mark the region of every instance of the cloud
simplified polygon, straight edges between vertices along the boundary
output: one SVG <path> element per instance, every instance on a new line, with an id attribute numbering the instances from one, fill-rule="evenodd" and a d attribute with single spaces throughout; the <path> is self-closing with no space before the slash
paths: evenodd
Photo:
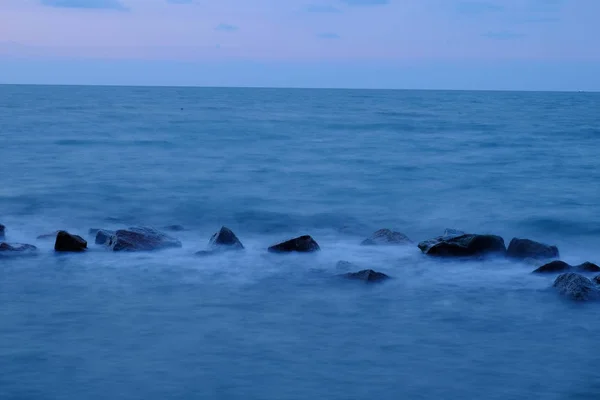
<path id="1" fill-rule="evenodd" d="M 324 32 L 326 33 L 321 33 L 317 34 L 317 37 L 321 39 L 340 39 L 340 37 L 338 34 L 330 32 Z"/>
<path id="2" fill-rule="evenodd" d="M 230 24 L 222 23 L 215 27 L 215 30 L 219 31 L 232 32 L 237 31 L 238 29 L 238 27 Z"/>
<path id="3" fill-rule="evenodd" d="M 108 9 L 119 10 L 123 11 L 128 9 L 118 0 L 41 0 L 41 4 L 45 6 L 61 8 L 69 8 L 92 9 Z"/>
<path id="4" fill-rule="evenodd" d="M 509 40 L 520 39 L 526 37 L 526 35 L 525 34 L 507 31 L 502 31 L 498 32 L 489 32 L 482 35 L 483 36 L 489 39 L 498 40 Z"/>
<path id="5" fill-rule="evenodd" d="M 312 5 L 307 5 L 305 9 L 307 12 L 316 13 L 339 13 L 342 11 L 334 6 L 328 5 L 310 4 Z"/>
<path id="6" fill-rule="evenodd" d="M 369 6 L 384 5 L 389 4 L 391 0 L 343 0 L 341 1 L 350 6 Z"/>
<path id="7" fill-rule="evenodd" d="M 501 12 L 505 10 L 504 7 L 499 4 L 491 2 L 479 1 L 460 1 L 456 6 L 457 11 L 462 14 L 481 14 L 488 13 Z"/>

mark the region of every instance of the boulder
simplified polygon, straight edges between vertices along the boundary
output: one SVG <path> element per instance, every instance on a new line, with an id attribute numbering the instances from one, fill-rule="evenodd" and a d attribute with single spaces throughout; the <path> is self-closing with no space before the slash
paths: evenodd
<path id="1" fill-rule="evenodd" d="M 573 269 L 573 267 L 565 262 L 561 261 L 553 261 L 540 267 L 533 271 L 533 273 L 554 273 L 567 272 Z"/>
<path id="2" fill-rule="evenodd" d="M 0 240 L 4 240 L 5 238 L 6 227 L 4 225 L 0 224 Z"/>
<path id="3" fill-rule="evenodd" d="M 126 230 L 118 230 L 111 237 L 107 244 L 113 251 L 150 251 L 171 248 L 179 248 L 183 246 L 180 241 L 154 229 L 150 228 L 130 228 Z"/>
<path id="4" fill-rule="evenodd" d="M 557 246 L 552 246 L 526 239 L 513 238 L 508 246 L 507 255 L 509 258 L 522 259 L 532 258 L 538 260 L 558 258 L 559 256 L 559 252 Z"/>
<path id="5" fill-rule="evenodd" d="M 236 235 L 227 227 L 223 226 L 220 230 L 211 237 L 209 243 L 209 247 L 214 249 L 218 248 L 227 249 L 244 249 L 243 245 Z"/>
<path id="6" fill-rule="evenodd" d="M 3 242 L 1 243 L 0 244 L 0 254 L 15 253 L 35 252 L 37 250 L 36 246 L 31 245 L 27 244 L 11 244 Z"/>
<path id="7" fill-rule="evenodd" d="M 106 230 L 102 229 L 98 229 L 95 233 L 95 244 L 102 245 L 107 245 L 110 241 L 113 235 L 115 235 L 115 232 L 113 231 Z"/>
<path id="8" fill-rule="evenodd" d="M 42 240 L 51 239 L 55 239 L 58 234 L 61 231 L 55 231 L 55 232 L 44 234 L 37 236 L 37 239 Z"/>
<path id="9" fill-rule="evenodd" d="M 413 242 L 405 235 L 399 232 L 396 232 L 389 229 L 380 229 L 372 234 L 369 238 L 365 239 L 360 245 L 400 245 L 409 244 Z"/>
<path id="10" fill-rule="evenodd" d="M 469 257 L 496 254 L 504 255 L 506 251 L 504 240 L 501 237 L 494 235 L 463 234 L 458 236 L 451 235 L 447 236 L 443 236 L 422 242 L 418 246 L 422 252 L 430 256 L 447 257 Z"/>
<path id="11" fill-rule="evenodd" d="M 600 272 L 600 266 L 590 262 L 585 262 L 573 268 L 577 270 L 577 271 L 584 272 Z"/>
<path id="12" fill-rule="evenodd" d="M 59 231 L 57 234 L 54 249 L 58 252 L 81 252 L 87 250 L 87 243 L 81 236 L 73 235 L 65 231 Z"/>
<path id="13" fill-rule="evenodd" d="M 573 300 L 581 301 L 598 299 L 599 293 L 600 293 L 598 287 L 589 279 L 576 273 L 563 273 L 557 277 L 553 285 L 558 291 L 558 293 Z"/>
<path id="14" fill-rule="evenodd" d="M 308 235 L 304 235 L 278 244 L 270 247 L 268 249 L 269 252 L 277 253 L 296 252 L 300 252 L 305 253 L 319 251 L 320 249 L 319 245 L 312 237 Z"/>
<path id="15" fill-rule="evenodd" d="M 374 271 L 375 270 L 367 269 L 369 270 L 364 270 L 357 272 L 352 273 L 348 273 L 341 275 L 343 277 L 347 279 L 354 280 L 358 280 L 363 281 L 369 283 L 376 282 L 380 282 L 386 280 L 390 278 L 389 276 L 383 273 Z"/>

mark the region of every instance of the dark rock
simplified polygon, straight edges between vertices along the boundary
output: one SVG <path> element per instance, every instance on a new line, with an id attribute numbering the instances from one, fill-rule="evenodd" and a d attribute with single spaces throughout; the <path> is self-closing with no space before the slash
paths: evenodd
<path id="1" fill-rule="evenodd" d="M 185 229 L 183 226 L 179 225 L 169 225 L 164 227 L 165 230 L 176 232 L 184 231 Z"/>
<path id="2" fill-rule="evenodd" d="M 234 233 L 228 227 L 223 226 L 219 231 L 212 236 L 209 242 L 209 246 L 213 248 L 241 249 L 244 249 L 244 246 Z"/>
<path id="3" fill-rule="evenodd" d="M 36 246 L 31 245 L 27 244 L 10 244 L 3 242 L 1 243 L 0 244 L 0 253 L 4 254 L 5 253 L 16 253 L 33 252 L 37 250 Z"/>
<path id="4" fill-rule="evenodd" d="M 367 282 L 380 282 L 389 279 L 389 276 L 383 273 L 374 271 L 370 269 L 352 273 L 348 273 L 341 275 L 348 279 L 355 280 L 359 280 Z"/>
<path id="5" fill-rule="evenodd" d="M 87 246 L 87 242 L 81 237 L 76 235 L 72 235 L 65 231 L 58 231 L 54 248 L 58 252 L 81 252 L 86 250 Z"/>
<path id="6" fill-rule="evenodd" d="M 500 236 L 490 235 L 465 234 L 457 236 L 443 236 L 419 243 L 418 247 L 427 255 L 443 257 L 467 257 L 480 256 L 492 254 L 505 254 L 506 248 L 503 240 Z"/>
<path id="7" fill-rule="evenodd" d="M 305 235 L 278 244 L 270 247 L 268 249 L 269 252 L 279 253 L 288 252 L 313 252 L 321 250 L 318 244 L 310 235 Z"/>
<path id="8" fill-rule="evenodd" d="M 4 240 L 5 238 L 6 227 L 4 225 L 0 224 L 0 240 Z"/>
<path id="9" fill-rule="evenodd" d="M 95 231 L 95 244 L 102 245 L 107 245 L 110 241 L 113 235 L 115 235 L 114 231 L 99 229 Z"/>
<path id="10" fill-rule="evenodd" d="M 526 239 L 513 238 L 510 243 L 507 252 L 507 256 L 512 258 L 519 259 L 533 258 L 536 259 L 550 259 L 559 257 L 559 252 L 557 246 L 552 246 Z"/>
<path id="11" fill-rule="evenodd" d="M 107 244 L 113 251 L 148 251 L 183 247 L 180 241 L 156 230 L 151 228 L 130 228 L 126 230 L 117 230 L 113 236 L 110 239 Z"/>
<path id="12" fill-rule="evenodd" d="M 597 265 L 590 262 L 586 262 L 574 267 L 572 267 L 576 270 L 582 272 L 600 272 L 600 267 Z"/>
<path id="13" fill-rule="evenodd" d="M 375 232 L 368 238 L 363 241 L 360 245 L 400 245 L 409 244 L 413 242 L 405 235 L 399 232 L 395 232 L 389 229 L 382 229 Z"/>
<path id="14" fill-rule="evenodd" d="M 43 234 L 38 236 L 37 239 L 43 240 L 47 239 L 51 239 L 56 238 L 57 234 L 58 236 L 59 231 L 56 231 L 52 233 Z"/>
<path id="15" fill-rule="evenodd" d="M 558 291 L 558 293 L 562 295 L 578 301 L 592 300 L 597 299 L 600 292 L 591 280 L 581 275 L 574 273 L 566 273 L 558 276 L 553 285 Z"/>
<path id="16" fill-rule="evenodd" d="M 553 261 L 540 267 L 533 271 L 533 273 L 552 273 L 567 272 L 573 269 L 573 267 L 565 262 L 561 261 Z"/>
<path id="17" fill-rule="evenodd" d="M 594 283 L 600 285 L 600 275 L 598 275 L 594 277 L 593 280 Z"/>

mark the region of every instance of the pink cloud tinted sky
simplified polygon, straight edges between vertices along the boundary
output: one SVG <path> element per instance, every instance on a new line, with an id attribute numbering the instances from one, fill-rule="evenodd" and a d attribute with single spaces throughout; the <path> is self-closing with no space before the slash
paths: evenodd
<path id="1" fill-rule="evenodd" d="M 596 21 L 600 14 L 600 0 L 499 0 L 477 1 L 449 0 L 161 0 L 1 0 L 0 6 L 0 73 L 10 77 L 10 65 L 26 63 L 41 65 L 46 61 L 110 62 L 125 61 L 208 63 L 237 62 L 285 63 L 330 63 L 350 67 L 366 62 L 384 67 L 438 62 L 445 63 L 542 63 L 546 65 L 582 63 L 600 65 L 600 52 L 596 43 L 600 30 Z"/>

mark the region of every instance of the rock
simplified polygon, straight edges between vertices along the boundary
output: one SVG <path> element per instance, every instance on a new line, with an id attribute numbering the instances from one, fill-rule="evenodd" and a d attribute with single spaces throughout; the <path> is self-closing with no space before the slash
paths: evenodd
<path id="1" fill-rule="evenodd" d="M 65 231 L 58 231 L 54 248 L 58 252 L 81 252 L 87 250 L 87 242 L 81 237 L 76 235 L 72 235 Z"/>
<path id="2" fill-rule="evenodd" d="M 594 277 L 593 280 L 594 283 L 600 285 L 600 275 L 598 275 Z"/>
<path id="3" fill-rule="evenodd" d="M 565 262 L 561 261 L 553 261 L 540 267 L 533 271 L 533 273 L 554 273 L 565 272 L 569 271 L 573 269 L 573 267 Z"/>
<path id="4" fill-rule="evenodd" d="M 507 252 L 507 256 L 511 258 L 520 259 L 532 258 L 540 260 L 541 259 L 550 259 L 559 257 L 559 252 L 557 246 L 552 246 L 526 239 L 513 238 L 510 243 Z"/>
<path id="5" fill-rule="evenodd" d="M 505 254 L 506 248 L 503 240 L 500 236 L 490 235 L 465 234 L 457 236 L 443 236 L 419 243 L 418 247 L 427 255 L 443 257 L 467 257 L 480 256 L 492 254 Z"/>
<path id="6" fill-rule="evenodd" d="M 42 240 L 57 238 L 55 237 L 58 235 L 59 231 L 56 231 L 52 233 L 43 234 L 38 236 L 37 239 Z"/>
<path id="7" fill-rule="evenodd" d="M 4 225 L 0 224 L 0 240 L 4 240 L 5 238 L 6 227 Z"/>
<path id="8" fill-rule="evenodd" d="M 95 244 L 102 245 L 107 245 L 110 241 L 113 235 L 115 235 L 114 231 L 99 229 L 95 231 Z"/>
<path id="9" fill-rule="evenodd" d="M 390 277 L 383 273 L 374 271 L 374 270 L 369 269 L 367 270 L 363 270 L 358 272 L 350 273 L 343 274 L 342 276 L 348 279 L 355 280 L 359 280 L 367 282 L 380 282 L 389 279 Z"/>
<path id="10" fill-rule="evenodd" d="M 444 232 L 444 237 L 452 237 L 461 236 L 466 234 L 466 232 L 454 229 L 447 228 Z"/>
<path id="11" fill-rule="evenodd" d="M 214 249 L 218 248 L 237 249 L 244 249 L 244 246 L 234 233 L 228 227 L 223 226 L 219 231 L 212 236 L 209 242 L 209 246 Z"/>
<path id="12" fill-rule="evenodd" d="M 577 271 L 584 272 L 600 272 L 600 267 L 597 265 L 590 262 L 586 262 L 574 267 Z"/>
<path id="13" fill-rule="evenodd" d="M 112 235 L 107 244 L 113 251 L 148 251 L 165 249 L 170 248 L 179 248 L 183 246 L 180 241 L 156 230 L 151 228 L 130 228 L 126 230 L 117 230 L 113 236 Z"/>
<path id="14" fill-rule="evenodd" d="M 27 244 L 11 244 L 3 242 L 1 243 L 0 244 L 0 254 L 11 253 L 17 253 L 34 252 L 37 250 L 36 246 L 31 245 Z"/>
<path id="15" fill-rule="evenodd" d="M 165 230 L 176 232 L 184 231 L 185 229 L 183 226 L 179 225 L 169 225 L 164 227 Z"/>
<path id="16" fill-rule="evenodd" d="M 304 252 L 302 253 L 319 251 L 320 249 L 318 244 L 312 237 L 308 235 L 304 235 L 278 244 L 270 247 L 268 249 L 269 252 L 277 253 L 292 252 Z"/>
<path id="17" fill-rule="evenodd" d="M 591 280 L 581 275 L 574 273 L 566 273 L 558 276 L 553 285 L 558 291 L 558 293 L 562 295 L 578 301 L 593 300 L 598 298 L 599 293 L 598 289 Z"/>
<path id="18" fill-rule="evenodd" d="M 389 229 L 380 229 L 372 234 L 369 238 L 365 239 L 360 245 L 400 245 L 409 244 L 413 242 L 405 235 L 399 232 L 395 232 Z"/>

